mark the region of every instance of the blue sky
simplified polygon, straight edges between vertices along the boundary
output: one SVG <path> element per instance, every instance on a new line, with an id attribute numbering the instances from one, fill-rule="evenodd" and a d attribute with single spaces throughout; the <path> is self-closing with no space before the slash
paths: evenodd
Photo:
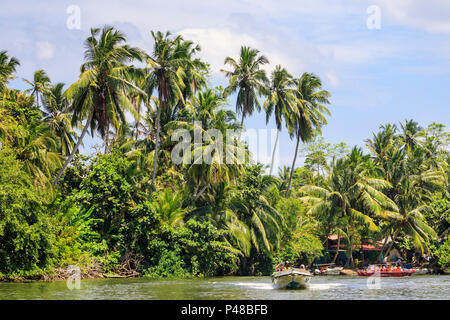
<path id="1" fill-rule="evenodd" d="M 388 122 L 397 123 L 406 119 L 416 119 L 423 127 L 435 121 L 450 126 L 449 106 L 450 96 L 450 0 L 421 1 L 405 0 L 374 0 L 254 1 L 208 0 L 174 1 L 137 1 L 129 2 L 113 0 L 81 1 L 42 1 L 2 0 L 0 4 L 0 49 L 19 59 L 22 65 L 18 70 L 18 78 L 11 83 L 12 87 L 25 88 L 22 78 L 30 78 L 36 69 L 45 69 L 53 81 L 69 83 L 77 78 L 83 57 L 83 42 L 88 35 L 90 27 L 112 25 L 126 33 L 130 44 L 151 51 L 150 30 L 167 30 L 199 43 L 202 48 L 201 56 L 212 65 L 211 85 L 226 85 L 226 80 L 220 72 L 225 56 L 237 57 L 240 45 L 246 45 L 259 49 L 271 61 L 268 72 L 277 64 L 284 66 L 295 76 L 300 76 L 302 72 L 313 72 L 322 78 L 324 88 L 332 93 L 330 109 L 332 114 L 322 133 L 328 142 L 337 143 L 344 141 L 348 144 L 364 146 L 363 140 L 372 136 L 379 126 Z M 279 165 L 291 165 L 295 146 L 284 129 L 280 137 Z M 81 29 L 68 29 L 66 23 L 69 17 L 66 9 L 71 5 L 79 5 Z M 367 8 L 374 4 L 380 11 L 380 29 L 369 29 L 366 23 L 371 14 L 367 13 Z M 245 125 L 249 128 L 266 128 L 265 116 L 262 112 L 246 120 Z M 85 144 L 86 153 L 97 140 L 88 139 Z M 275 128 L 272 121 L 268 128 Z"/>

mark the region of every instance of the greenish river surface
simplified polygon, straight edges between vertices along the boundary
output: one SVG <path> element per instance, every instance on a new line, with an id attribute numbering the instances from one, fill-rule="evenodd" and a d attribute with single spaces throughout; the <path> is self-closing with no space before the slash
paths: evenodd
<path id="1" fill-rule="evenodd" d="M 324 299 L 328 300 L 343 299 L 450 299 L 450 276 L 444 275 L 426 275 L 400 278 L 379 278 L 379 283 L 367 282 L 371 278 L 342 276 L 338 277 L 312 277 L 310 289 L 292 291 L 288 290 L 274 290 L 272 286 L 270 277 L 229 277 L 202 279 L 182 280 L 118 279 L 81 280 L 80 289 L 69 290 L 66 281 L 17 283 L 0 283 L 0 299 L 85 299 L 89 300 L 100 299 L 174 299 L 208 299 L 212 300 L 229 299 L 268 299 L 272 300 L 281 299 Z"/>

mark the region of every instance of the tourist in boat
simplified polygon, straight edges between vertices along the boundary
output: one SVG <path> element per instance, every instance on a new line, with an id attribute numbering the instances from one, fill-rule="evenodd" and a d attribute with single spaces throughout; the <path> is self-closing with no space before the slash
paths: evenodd
<path id="1" fill-rule="evenodd" d="M 285 264 L 283 263 L 281 263 L 277 265 L 275 269 L 276 269 L 277 272 L 285 270 Z"/>

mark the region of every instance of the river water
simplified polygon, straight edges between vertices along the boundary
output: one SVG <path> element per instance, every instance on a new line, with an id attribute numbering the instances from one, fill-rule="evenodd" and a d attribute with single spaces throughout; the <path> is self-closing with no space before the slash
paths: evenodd
<path id="1" fill-rule="evenodd" d="M 160 299 L 164 300 L 191 299 L 227 300 L 258 299 L 264 300 L 311 299 L 339 300 L 346 299 L 423 299 L 450 300 L 450 276 L 444 275 L 426 275 L 400 278 L 378 278 L 379 282 L 369 278 L 353 276 L 335 276 L 313 277 L 309 289 L 292 291 L 288 290 L 274 290 L 272 286 L 270 277 L 227 277 L 203 279 L 181 280 L 117 279 L 82 280 L 79 289 L 69 289 L 66 281 L 17 283 L 0 283 L 0 299 L 84 299 L 88 300 L 103 299 Z"/>

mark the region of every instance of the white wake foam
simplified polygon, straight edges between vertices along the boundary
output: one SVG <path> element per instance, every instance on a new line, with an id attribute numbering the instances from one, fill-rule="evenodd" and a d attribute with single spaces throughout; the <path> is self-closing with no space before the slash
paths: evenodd
<path id="1" fill-rule="evenodd" d="M 338 283 L 323 283 L 319 284 L 317 283 L 315 284 L 311 283 L 310 285 L 310 289 L 313 290 L 327 290 L 332 288 L 344 286 L 344 284 Z"/>

